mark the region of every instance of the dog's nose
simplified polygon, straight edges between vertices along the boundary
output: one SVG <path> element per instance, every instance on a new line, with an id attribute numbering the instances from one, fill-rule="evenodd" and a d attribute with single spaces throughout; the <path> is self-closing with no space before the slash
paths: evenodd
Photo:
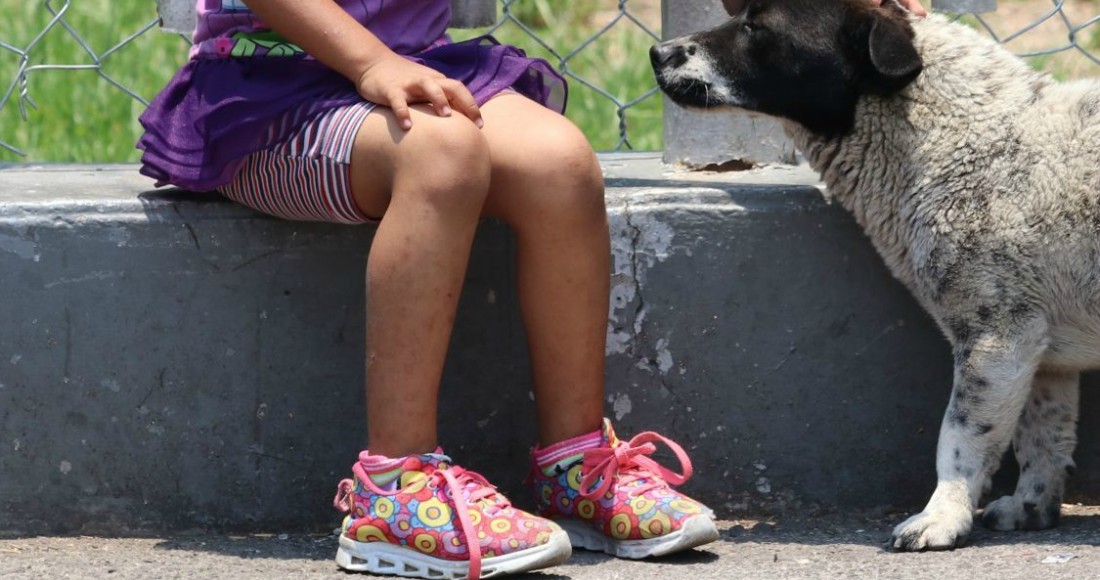
<path id="1" fill-rule="evenodd" d="M 650 50 L 650 55 L 651 61 L 654 67 L 663 67 L 671 64 L 675 65 L 678 56 L 680 61 L 684 60 L 682 45 L 671 41 L 654 45 Z"/>

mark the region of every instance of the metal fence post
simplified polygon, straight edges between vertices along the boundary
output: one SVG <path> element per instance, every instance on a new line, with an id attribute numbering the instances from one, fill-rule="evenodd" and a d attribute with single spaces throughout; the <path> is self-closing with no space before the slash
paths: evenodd
<path id="1" fill-rule="evenodd" d="M 189 35 L 195 30 L 196 4 L 193 0 L 157 0 L 157 10 L 160 21 L 160 25 L 163 31 Z"/>
<path id="2" fill-rule="evenodd" d="M 696 168 L 733 161 L 743 161 L 755 164 L 766 163 L 795 163 L 795 148 L 785 135 L 778 121 L 725 111 L 703 112 L 685 109 L 664 96 L 664 161 Z M 729 18 L 720 0 L 662 0 L 662 33 L 665 40 L 715 26 Z"/>
<path id="3" fill-rule="evenodd" d="M 489 26 L 495 23 L 497 18 L 497 8 L 498 0 L 452 0 L 452 26 L 459 28 L 475 28 Z"/>
<path id="4" fill-rule="evenodd" d="M 939 12 L 962 14 L 973 14 L 991 12 L 997 11 L 997 0 L 932 0 L 931 5 L 932 9 Z"/>

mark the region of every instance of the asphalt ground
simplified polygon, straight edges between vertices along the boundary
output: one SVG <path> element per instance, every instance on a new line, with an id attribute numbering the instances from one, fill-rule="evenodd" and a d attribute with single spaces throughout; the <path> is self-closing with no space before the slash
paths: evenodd
<path id="1" fill-rule="evenodd" d="M 721 539 L 708 547 L 649 561 L 626 561 L 578 550 L 566 565 L 520 577 L 532 580 L 599 580 L 660 578 L 721 579 L 881 579 L 902 580 L 931 578 L 990 579 L 1100 579 L 1100 507 L 1066 506 L 1061 526 L 1051 531 L 1001 533 L 977 528 L 966 547 L 948 552 L 896 553 L 887 548 L 891 527 L 906 514 L 847 515 L 841 514 L 720 522 Z M 147 579 L 173 578 L 238 579 L 283 578 L 356 580 L 373 576 L 344 573 L 333 562 L 337 539 L 331 535 L 288 533 L 237 535 L 190 532 L 157 536 L 117 538 L 91 537 L 20 537 L 0 539 L 0 579 L 74 578 Z"/>

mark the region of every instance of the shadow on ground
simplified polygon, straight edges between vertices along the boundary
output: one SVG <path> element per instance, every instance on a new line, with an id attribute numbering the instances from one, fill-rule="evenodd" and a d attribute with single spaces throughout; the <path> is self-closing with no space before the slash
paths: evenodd
<path id="1" fill-rule="evenodd" d="M 893 551 L 890 546 L 893 527 L 913 514 L 892 511 L 873 515 L 858 515 L 848 516 L 837 514 L 796 518 L 778 518 L 766 520 L 736 520 L 723 530 L 720 541 L 734 544 L 751 542 L 781 544 L 877 546 L 886 551 Z M 975 525 L 966 547 L 980 546 L 985 547 L 1022 545 L 1064 545 L 1068 544 L 1100 546 L 1100 506 L 1065 505 L 1060 525 L 1051 529 L 1039 531 L 1018 531 L 1004 532 L 987 529 L 979 524 L 980 512 L 975 519 Z"/>

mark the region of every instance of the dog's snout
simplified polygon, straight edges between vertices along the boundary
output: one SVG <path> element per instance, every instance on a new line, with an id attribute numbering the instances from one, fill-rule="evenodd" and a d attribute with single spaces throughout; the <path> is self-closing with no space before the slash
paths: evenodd
<path id="1" fill-rule="evenodd" d="M 706 45 L 702 43 L 693 35 L 678 38 L 657 44 L 650 49 L 650 57 L 658 85 L 671 99 L 682 106 L 697 107 L 711 107 L 734 103 L 728 101 L 728 92 L 722 84 L 723 80 L 713 73 L 713 66 L 706 54 Z"/>
<path id="2" fill-rule="evenodd" d="M 686 45 L 678 41 L 667 41 L 651 47 L 650 52 L 651 61 L 655 67 L 675 67 L 683 65 L 686 61 L 689 54 L 694 53 L 694 47 Z"/>

